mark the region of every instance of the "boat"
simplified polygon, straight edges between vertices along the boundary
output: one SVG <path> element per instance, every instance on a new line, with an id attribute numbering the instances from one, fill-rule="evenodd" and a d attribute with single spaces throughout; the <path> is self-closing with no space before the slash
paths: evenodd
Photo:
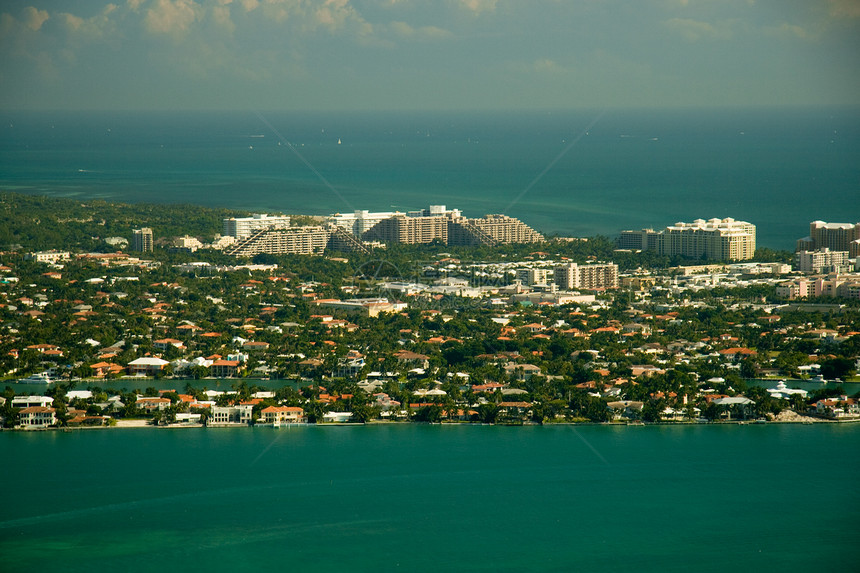
<path id="1" fill-rule="evenodd" d="M 26 378 L 18 380 L 18 383 L 33 384 L 40 384 L 38 383 L 47 384 L 54 383 L 55 381 L 48 372 L 41 372 L 32 374 Z"/>

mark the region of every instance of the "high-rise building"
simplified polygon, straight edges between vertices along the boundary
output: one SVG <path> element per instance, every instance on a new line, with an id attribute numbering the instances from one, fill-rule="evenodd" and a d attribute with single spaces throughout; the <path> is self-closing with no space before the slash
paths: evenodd
<path id="1" fill-rule="evenodd" d="M 151 228 L 142 228 L 133 230 L 132 250 L 141 252 L 149 252 L 153 251 L 154 247 L 153 233 Z"/>
<path id="2" fill-rule="evenodd" d="M 623 231 L 618 241 L 618 247 L 623 248 L 650 250 L 669 256 L 678 255 L 692 259 L 731 260 L 746 260 L 754 257 L 756 245 L 756 226 L 750 223 L 729 218 L 721 219 L 714 218 L 707 221 L 699 219 L 689 223 L 679 222 L 660 231 L 645 229 L 638 231 Z"/>
<path id="3" fill-rule="evenodd" d="M 846 251 L 831 251 L 828 247 L 813 251 L 801 251 L 795 254 L 795 264 L 796 270 L 809 273 L 834 273 L 849 272 L 850 268 L 849 259 L 849 253 Z"/>
<path id="4" fill-rule="evenodd" d="M 575 263 L 570 263 L 557 267 L 554 271 L 554 282 L 563 290 L 578 289 L 592 289 L 617 288 L 619 284 L 618 273 L 618 266 L 613 263 L 598 263 L 582 265 Z"/>
<path id="5" fill-rule="evenodd" d="M 284 229 L 289 228 L 291 219 L 289 216 L 260 214 L 254 214 L 250 217 L 236 218 L 234 217 L 223 219 L 223 234 L 226 236 L 231 236 L 237 239 L 243 239 L 249 237 L 254 231 L 271 228 L 276 229 Z"/>
<path id="6" fill-rule="evenodd" d="M 303 226 L 284 229 L 262 229 L 224 250 L 225 254 L 236 256 L 252 256 L 259 253 L 278 254 L 318 254 L 323 252 L 327 246 L 330 236 L 330 231 L 320 226 Z"/>
<path id="7" fill-rule="evenodd" d="M 517 278 L 522 284 L 531 286 L 534 285 L 544 285 L 548 284 L 551 270 L 543 268 L 525 268 L 517 270 Z"/>
<path id="8" fill-rule="evenodd" d="M 409 244 L 430 243 L 437 239 L 446 245 L 448 241 L 448 218 L 444 216 L 409 217 L 401 214 L 381 221 L 364 234 L 363 240 L 376 240 L 384 242 Z"/>
<path id="9" fill-rule="evenodd" d="M 813 221 L 810 225 L 810 235 L 797 241 L 797 251 L 813 251 L 825 248 L 835 251 L 848 251 L 850 257 L 860 256 L 860 223 L 827 223 L 823 221 Z"/>
<path id="10" fill-rule="evenodd" d="M 479 218 L 459 218 L 451 220 L 453 224 L 459 223 L 473 235 L 489 237 L 497 244 L 542 242 L 545 237 L 519 220 L 502 214 L 489 214 Z M 471 244 L 469 243 L 457 243 L 452 241 L 451 244 Z"/>

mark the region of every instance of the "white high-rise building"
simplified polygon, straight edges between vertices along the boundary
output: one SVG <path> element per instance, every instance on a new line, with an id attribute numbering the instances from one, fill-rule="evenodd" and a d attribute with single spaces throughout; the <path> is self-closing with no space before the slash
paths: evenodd
<path id="1" fill-rule="evenodd" d="M 809 273 L 836 272 L 834 273 L 847 272 L 850 270 L 849 254 L 848 251 L 832 251 L 826 247 L 815 251 L 801 251 L 795 254 L 796 270 L 803 272 Z"/>
<path id="2" fill-rule="evenodd" d="M 343 214 L 339 213 L 333 214 L 326 218 L 326 222 L 342 228 L 350 232 L 356 236 L 360 237 L 374 226 L 382 221 L 403 214 L 399 212 L 371 212 L 367 210 L 355 210 L 354 213 L 347 213 Z"/>
<path id="3" fill-rule="evenodd" d="M 521 281 L 522 284 L 530 286 L 537 285 L 546 285 L 549 281 L 551 270 L 543 268 L 526 268 L 517 270 L 517 279 Z"/>
<path id="4" fill-rule="evenodd" d="M 679 222 L 660 231 L 645 229 L 641 231 L 623 231 L 619 240 L 619 247 L 656 251 L 660 254 L 670 256 L 679 255 L 691 259 L 730 260 L 748 260 L 754 257 L 756 246 L 756 228 L 753 224 L 728 218 L 722 219 L 714 218 L 707 221 L 698 219 L 690 223 Z"/>
<path id="5" fill-rule="evenodd" d="M 250 217 L 238 218 L 231 217 L 223 220 L 223 235 L 227 236 L 231 236 L 237 239 L 243 239 L 248 237 L 254 232 L 258 230 L 271 228 L 274 229 L 285 229 L 290 227 L 290 217 L 281 215 L 254 214 Z"/>
<path id="6" fill-rule="evenodd" d="M 570 263 L 557 267 L 554 271 L 554 283 L 563 290 L 578 289 L 592 289 L 617 288 L 619 284 L 618 273 L 618 266 L 613 263 L 598 263 L 582 265 L 575 263 Z"/>

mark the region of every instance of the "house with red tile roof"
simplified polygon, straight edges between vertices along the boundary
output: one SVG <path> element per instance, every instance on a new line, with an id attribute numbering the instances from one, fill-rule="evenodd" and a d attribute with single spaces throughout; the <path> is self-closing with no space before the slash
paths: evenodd
<path id="1" fill-rule="evenodd" d="M 267 424 L 271 424 L 275 425 L 301 423 L 305 421 L 304 411 L 301 407 L 281 406 L 271 406 L 261 410 L 261 421 Z"/>

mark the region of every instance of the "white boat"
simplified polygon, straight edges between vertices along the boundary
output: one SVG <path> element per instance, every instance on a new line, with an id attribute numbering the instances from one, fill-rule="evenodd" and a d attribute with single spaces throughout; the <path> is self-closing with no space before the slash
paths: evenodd
<path id="1" fill-rule="evenodd" d="M 55 381 L 48 372 L 43 372 L 41 373 L 32 374 L 26 378 L 18 380 L 18 383 L 35 384 L 41 383 L 46 384 L 54 383 Z"/>

